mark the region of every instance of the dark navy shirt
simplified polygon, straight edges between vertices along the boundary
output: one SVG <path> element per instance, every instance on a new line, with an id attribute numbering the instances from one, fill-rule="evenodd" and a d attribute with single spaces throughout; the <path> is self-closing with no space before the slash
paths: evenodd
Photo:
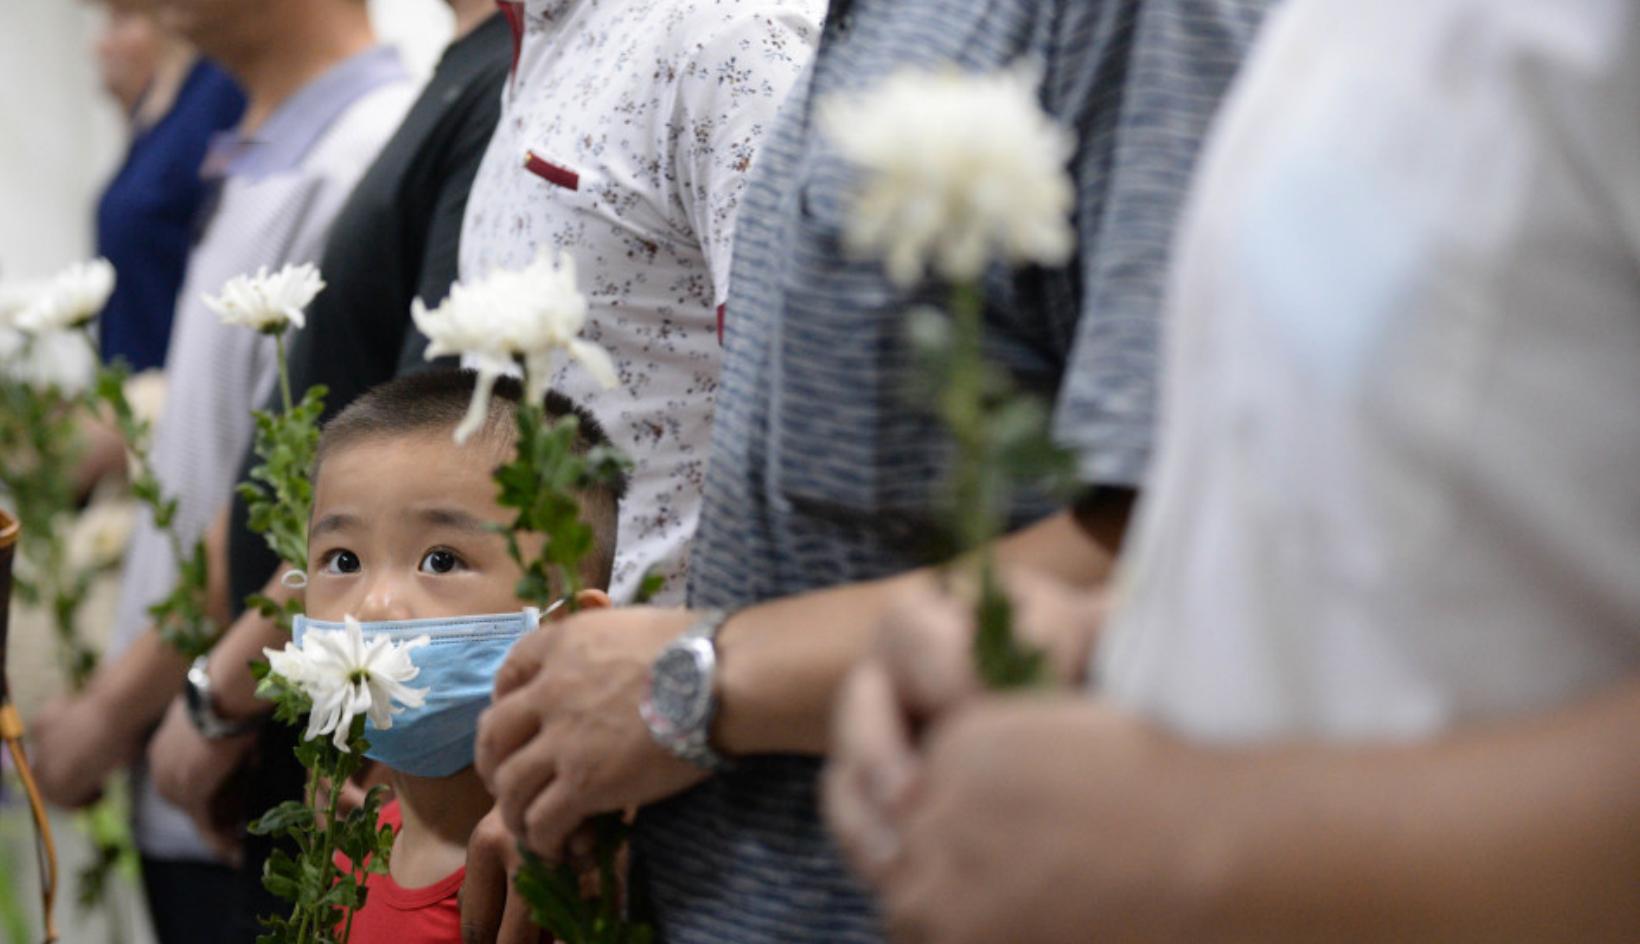
<path id="1" fill-rule="evenodd" d="M 209 143 L 216 134 L 237 125 L 246 102 L 233 80 L 213 64 L 199 59 L 187 75 L 170 110 L 157 123 L 135 134 L 124 162 L 105 190 L 96 209 L 97 252 L 112 263 L 117 273 L 116 285 L 99 322 L 101 355 L 106 362 L 123 358 L 134 371 L 156 368 L 164 364 L 176 299 L 185 272 L 197 215 L 207 191 L 199 173 Z"/>

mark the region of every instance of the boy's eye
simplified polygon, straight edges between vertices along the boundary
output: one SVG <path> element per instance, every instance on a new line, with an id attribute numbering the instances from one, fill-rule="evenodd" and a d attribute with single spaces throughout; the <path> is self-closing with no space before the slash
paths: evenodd
<path id="1" fill-rule="evenodd" d="M 453 552 L 446 549 L 436 549 L 427 553 L 421 561 L 420 569 L 426 572 L 441 574 L 449 573 L 457 569 L 461 563 L 459 559 Z"/>
<path id="2" fill-rule="evenodd" d="M 348 550 L 342 549 L 333 552 L 326 557 L 325 564 L 325 570 L 329 573 L 351 574 L 360 571 L 360 562 L 356 554 Z"/>

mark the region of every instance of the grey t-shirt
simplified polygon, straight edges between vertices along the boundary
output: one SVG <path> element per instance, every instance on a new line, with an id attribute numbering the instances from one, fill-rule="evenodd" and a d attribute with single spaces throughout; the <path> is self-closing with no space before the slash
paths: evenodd
<path id="1" fill-rule="evenodd" d="M 691 602 L 703 606 L 734 606 L 901 571 L 927 562 L 925 540 L 949 447 L 935 420 L 908 401 L 905 314 L 918 298 L 892 288 L 879 264 L 847 259 L 839 245 L 852 171 L 810 125 L 812 103 L 832 92 L 868 87 L 903 66 L 947 64 L 988 72 L 1031 56 L 1042 62 L 1044 105 L 1082 141 L 1073 163 L 1079 253 L 1070 266 L 1050 271 L 992 272 L 987 282 L 987 350 L 1026 386 L 1055 400 L 1057 435 L 1076 451 L 1088 484 L 1134 485 L 1145 470 L 1153 425 L 1160 301 L 1175 218 L 1206 126 L 1255 31 L 1264 3 L 1247 0 L 859 0 L 846 10 L 834 8 L 815 64 L 766 138 L 741 208 L 726 315 L 726 350 L 704 509 L 691 558 Z M 865 942 L 880 938 L 871 908 L 841 864 L 816 811 L 814 758 L 759 757 L 641 816 L 637 841 L 665 937 L 672 944 L 740 942 Z M 1037 500 L 1016 509 L 1020 523 L 1052 510 Z"/>

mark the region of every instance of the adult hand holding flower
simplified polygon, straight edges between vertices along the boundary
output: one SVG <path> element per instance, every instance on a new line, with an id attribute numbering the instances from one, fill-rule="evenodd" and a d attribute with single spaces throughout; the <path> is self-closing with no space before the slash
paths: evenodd
<path id="1" fill-rule="evenodd" d="M 879 623 L 871 650 L 850 673 L 838 695 L 833 723 L 833 746 L 823 780 L 823 804 L 828 821 L 857 872 L 874 883 L 889 879 L 900 850 L 908 803 L 927 771 L 920 740 L 928 726 L 984 700 L 987 692 L 972 656 L 975 627 L 971 586 L 958 585 L 954 594 L 929 580 L 900 592 Z M 1019 633 L 1048 657 L 1053 676 L 1064 684 L 1078 684 L 1085 676 L 1092 643 L 1106 611 L 1106 592 L 1075 590 L 1032 569 L 1014 568 L 1003 573 L 1003 584 L 1017 608 Z"/>
<path id="2" fill-rule="evenodd" d="M 1238 779 L 1235 766 L 1187 748 L 1153 727 L 1075 692 L 1023 698 L 985 696 L 935 724 L 926 734 L 917 775 L 905 796 L 895 848 L 875 882 L 890 938 L 896 941 L 981 944 L 1003 941 L 1045 942 L 1198 940 L 1212 937 L 1210 912 L 1217 891 L 1213 841 L 1230 808 L 1247 801 L 1248 781 Z M 1200 876 L 1197 897 L 1177 893 L 1190 883 L 1174 883 L 1159 893 L 1154 876 Z"/>
<path id="3" fill-rule="evenodd" d="M 655 743 L 638 712 L 652 662 L 661 649 L 699 616 L 684 610 L 643 607 L 626 607 L 570 616 L 546 625 L 517 644 L 497 676 L 495 702 L 481 717 L 475 764 L 495 797 L 504 822 L 531 850 L 554 860 L 561 858 L 565 841 L 586 817 L 639 806 L 673 795 L 705 779 L 707 771 L 678 759 Z"/>
<path id="4" fill-rule="evenodd" d="M 1038 400 L 1017 390 L 1007 372 L 985 360 L 983 275 L 992 264 L 1053 266 L 1066 263 L 1075 245 L 1069 218 L 1075 192 L 1065 165 L 1075 150 L 1075 139 L 1046 114 L 1039 103 L 1040 69 L 1025 62 L 992 75 L 908 69 L 861 93 L 828 99 L 820 105 L 821 128 L 861 174 L 844 238 L 855 253 L 881 257 L 891 279 L 906 289 L 923 280 L 929 270 L 950 287 L 950 316 L 924 307 L 910 313 L 907 334 L 919 363 L 922 382 L 955 441 L 957 454 L 946 499 L 951 554 L 974 554 L 979 587 L 973 648 L 976 667 L 986 686 L 999 689 L 1029 686 L 1046 680 L 1044 656 L 1014 640 L 1012 607 L 995 571 L 993 543 L 1003 531 L 1013 490 L 1026 481 L 1051 491 L 1069 478 L 1070 462 L 1048 434 L 1048 411 Z"/>

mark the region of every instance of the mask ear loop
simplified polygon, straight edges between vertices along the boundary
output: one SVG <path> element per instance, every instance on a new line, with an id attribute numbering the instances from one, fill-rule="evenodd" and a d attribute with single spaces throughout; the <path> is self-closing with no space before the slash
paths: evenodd
<path id="1" fill-rule="evenodd" d="M 549 617 L 556 611 L 568 603 L 569 597 L 561 597 L 550 605 L 540 614 L 540 618 L 544 620 Z"/>
<path id="2" fill-rule="evenodd" d="M 288 589 L 297 590 L 304 589 L 308 584 L 308 578 L 305 571 L 293 569 L 285 572 L 280 579 L 281 585 Z"/>

